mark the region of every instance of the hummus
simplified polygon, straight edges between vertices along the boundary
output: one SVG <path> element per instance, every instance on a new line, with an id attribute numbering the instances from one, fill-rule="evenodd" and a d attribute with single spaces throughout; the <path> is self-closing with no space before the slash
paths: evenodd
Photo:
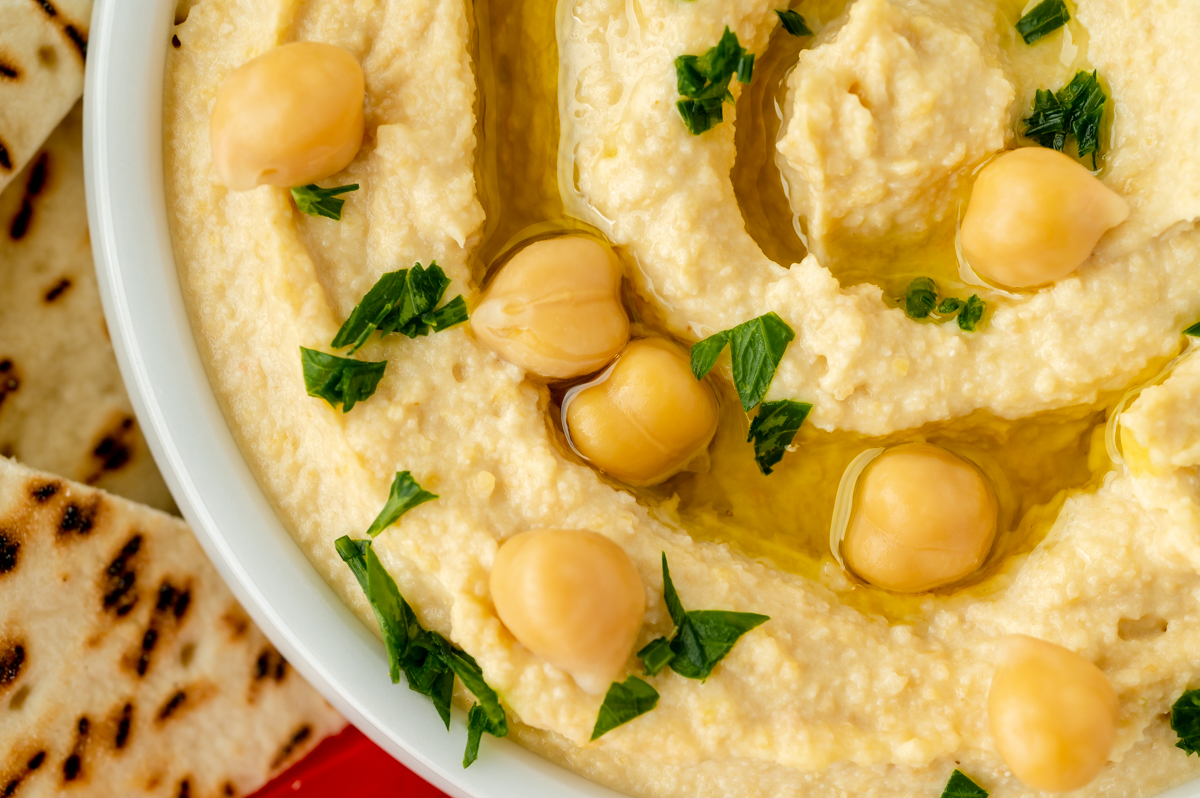
<path id="1" fill-rule="evenodd" d="M 438 495 L 374 538 L 374 550 L 422 622 L 473 656 L 505 704 L 520 743 L 598 782 L 635 796 L 938 796 L 956 767 L 999 796 L 1034 795 L 1003 764 L 989 732 L 986 705 L 999 639 L 1017 632 L 1060 645 L 1099 665 L 1120 700 L 1110 762 L 1079 795 L 1151 796 L 1200 772 L 1179 749 L 1163 715 L 1200 673 L 1200 426 L 1194 409 L 1200 359 L 1179 355 L 1182 329 L 1200 317 L 1200 160 L 1200 111 L 1190 104 L 1200 86 L 1200 8 L 1186 3 L 1077 0 L 1069 27 L 1029 47 L 1011 29 L 1022 10 L 1006 0 L 833 0 L 797 6 L 815 33 L 782 83 L 778 169 L 810 251 L 787 263 L 769 260 L 744 223 L 735 189 L 735 129 L 748 104 L 724 104 L 724 122 L 695 137 L 678 118 L 675 58 L 712 48 L 727 25 L 754 54 L 782 45 L 774 6 L 761 0 L 561 0 L 554 65 L 548 11 L 514 0 L 471 6 L 459 0 L 259 2 L 201 0 L 175 30 L 180 45 L 169 52 L 164 109 L 166 190 L 180 284 L 215 393 L 262 488 L 315 567 L 373 629 L 375 616 L 333 540 L 371 525 L 398 470 Z M 360 356 L 389 362 L 375 394 L 344 414 L 306 393 L 298 348 L 322 349 L 382 274 L 434 259 L 474 309 L 497 253 L 539 234 L 563 211 L 603 232 L 624 260 L 636 327 L 689 343 L 774 311 L 794 332 L 765 398 L 813 403 L 811 415 L 773 475 L 759 474 L 745 442 L 747 421 L 719 364 L 720 423 L 706 458 L 658 486 L 634 489 L 601 474 L 565 445 L 555 412 L 559 391 L 500 358 L 464 325 L 423 337 L 371 338 Z M 634 651 L 674 628 L 663 598 L 662 554 L 687 607 L 767 614 L 771 619 L 743 636 L 704 683 L 666 671 L 651 679 L 660 696 L 656 709 L 590 742 L 602 699 L 519 643 L 498 617 L 488 586 L 499 545 L 523 531 L 550 528 L 596 531 L 625 550 L 645 585 L 645 617 Z M 1132 207 L 1078 272 L 1038 291 L 1012 293 L 969 281 L 953 258 L 953 235 L 977 167 L 1017 143 L 1036 88 L 1058 88 L 1085 65 L 1105 78 L 1114 117 L 1099 177 Z M 920 440 L 967 445 L 1006 476 L 1010 519 L 978 577 L 957 589 L 907 596 L 872 588 L 844 572 L 827 540 L 842 470 L 865 449 Z M 365 141 L 334 185 L 357 183 L 338 221 L 300 215 L 282 187 L 231 193 L 217 180 L 209 147 L 209 113 L 224 78 L 249 59 L 290 41 L 325 41 L 351 53 L 365 72 Z M 978 332 L 911 320 L 896 304 L 898 271 L 866 283 L 844 279 L 846 263 L 879 249 L 921 261 L 948 233 L 950 261 L 927 261 L 939 284 L 980 294 L 990 309 Z M 544 192 L 556 158 L 562 201 Z"/>

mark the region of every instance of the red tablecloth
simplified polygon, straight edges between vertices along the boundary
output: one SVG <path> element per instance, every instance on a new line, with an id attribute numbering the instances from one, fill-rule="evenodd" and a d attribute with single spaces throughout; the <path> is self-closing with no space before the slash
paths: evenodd
<path id="1" fill-rule="evenodd" d="M 335 798 L 340 795 L 356 798 L 447 798 L 444 794 L 405 768 L 353 727 L 348 727 L 345 731 L 324 741 L 305 758 L 256 793 L 252 798 Z"/>

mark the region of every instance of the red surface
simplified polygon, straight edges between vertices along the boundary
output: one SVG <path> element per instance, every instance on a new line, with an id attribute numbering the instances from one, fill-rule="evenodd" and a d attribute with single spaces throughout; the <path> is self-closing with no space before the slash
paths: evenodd
<path id="1" fill-rule="evenodd" d="M 306 757 L 256 793 L 252 798 L 334 798 L 338 796 L 352 796 L 356 798 L 447 798 L 444 794 L 421 779 L 392 758 L 351 725 L 341 733 L 325 740 Z"/>

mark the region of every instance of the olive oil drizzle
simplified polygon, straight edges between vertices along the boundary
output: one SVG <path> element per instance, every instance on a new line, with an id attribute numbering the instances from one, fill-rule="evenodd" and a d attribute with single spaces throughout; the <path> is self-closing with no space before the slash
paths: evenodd
<path id="1" fill-rule="evenodd" d="M 1011 421 L 982 412 L 879 438 L 803 426 L 791 450 L 769 477 L 759 473 L 746 437 L 749 422 L 731 386 L 711 377 L 720 397 L 720 422 L 704 471 L 685 471 L 652 488 L 632 488 L 601 474 L 615 489 L 630 491 L 660 519 L 700 540 L 719 542 L 772 567 L 825 584 L 846 604 L 893 621 L 912 621 L 927 614 L 927 602 L 955 595 L 985 595 L 1001 587 L 1014 556 L 1032 549 L 1048 531 L 1067 495 L 1096 487 L 1111 464 L 1103 453 L 1105 416 L 1120 399 L 1119 393 L 1105 396 L 1092 405 L 1066 408 Z M 1013 525 L 999 533 L 997 548 L 983 572 L 970 582 L 928 596 L 898 596 L 844 578 L 829 550 L 829 528 L 838 486 L 845 466 L 865 449 L 916 441 L 949 442 L 981 451 L 1006 474 L 1013 495 Z M 558 61 L 554 4 L 529 0 L 484 0 L 474 5 L 473 52 L 479 89 L 477 179 L 487 221 L 472 273 L 478 283 L 523 244 L 567 229 L 599 234 L 581 222 L 566 216 L 558 185 Z M 737 159 L 731 177 L 747 229 L 768 256 L 787 267 L 806 256 L 802 232 L 788 204 L 774 155 L 788 73 L 812 37 L 792 37 L 779 29 L 757 61 L 755 81 L 740 93 L 736 118 Z M 882 287 L 886 298 L 900 296 L 913 276 L 933 276 L 945 290 L 963 287 L 955 248 L 957 209 L 920 239 L 837 240 L 829 266 L 844 286 L 868 281 Z M 546 412 L 548 433 L 566 459 L 582 463 L 562 432 L 561 403 L 567 390 L 594 377 L 544 387 L 541 405 Z M 666 335 L 653 304 L 625 286 L 624 295 L 636 335 Z M 819 0 L 797 8 L 817 32 L 843 12 L 847 0 Z M 1022 9 L 1008 0 L 997 12 L 997 24 L 1010 26 Z M 1063 33 L 1057 32 L 1038 45 L 1051 48 Z M 957 200 L 965 204 L 969 192 L 963 187 Z M 1027 87 L 1018 86 L 1018 106 Z M 618 247 L 628 269 L 635 267 Z"/>

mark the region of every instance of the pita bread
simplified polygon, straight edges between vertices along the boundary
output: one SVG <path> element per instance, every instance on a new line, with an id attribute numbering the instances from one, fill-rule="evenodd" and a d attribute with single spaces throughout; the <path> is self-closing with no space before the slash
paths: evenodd
<path id="1" fill-rule="evenodd" d="M 0 190 L 7 186 L 33 157 L 40 146 L 82 95 L 88 32 L 92 0 L 0 0 L 0 111 Z"/>
<path id="2" fill-rule="evenodd" d="M 83 179 L 81 114 L 78 105 L 0 198 L 0 455 L 15 457 L 25 463 L 169 511 L 175 507 L 138 428 L 122 382 L 106 330 L 93 267 L 87 225 Z"/>
<path id="3" fill-rule="evenodd" d="M 345 721 L 295 673 L 242 611 L 181 520 L 99 491 L 34 471 L 0 457 L 0 795 L 27 798 L 68 793 L 74 796 L 151 796 L 201 798 L 247 795 L 298 759 L 320 740 L 344 727 Z"/>

